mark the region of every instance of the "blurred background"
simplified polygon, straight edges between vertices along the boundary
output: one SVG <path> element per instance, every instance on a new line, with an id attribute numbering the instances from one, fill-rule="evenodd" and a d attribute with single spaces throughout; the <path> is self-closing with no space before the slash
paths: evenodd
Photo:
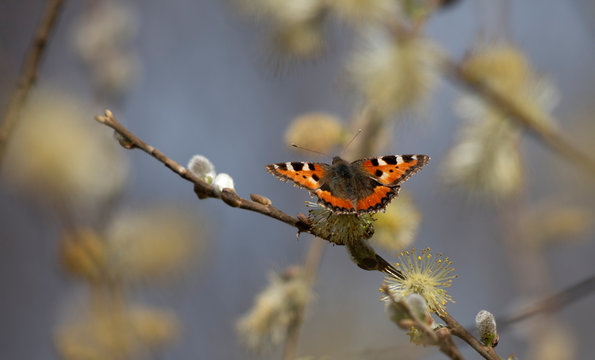
<path id="1" fill-rule="evenodd" d="M 355 1 L 320 9 L 314 0 L 287 11 L 268 1 L 66 1 L 44 54 L 37 80 L 9 143 L 0 174 L 0 359 L 188 359 L 281 358 L 283 340 L 273 337 L 256 353 L 237 325 L 272 278 L 303 262 L 313 238 L 275 220 L 228 206 L 216 199 L 198 200 L 191 185 L 146 154 L 119 148 L 110 129 L 92 120 L 107 108 L 132 132 L 184 166 L 195 153 L 208 157 L 218 172 L 232 175 L 238 195 L 262 194 L 288 214 L 306 213 L 307 192 L 278 181 L 266 172 L 265 165 L 276 162 L 332 159 L 293 151 L 288 141 L 336 154 L 358 128 L 365 128 L 360 141 L 372 143 L 360 155 L 427 153 L 433 160 L 406 183 L 371 241 L 383 257 L 392 262 L 402 249 L 427 248 L 452 258 L 458 278 L 448 290 L 455 301 L 446 308 L 463 325 L 471 325 L 482 308 L 502 317 L 593 275 L 595 196 L 593 174 L 513 125 L 464 86 L 437 70 L 440 56 L 448 56 L 489 79 L 538 114 L 550 114 L 558 123 L 547 123 L 588 154 L 595 154 L 595 107 L 595 4 L 591 1 L 461 1 L 437 10 L 420 0 L 397 9 L 389 1 L 371 1 L 369 9 Z M 342 245 L 325 248 L 306 311 L 297 349 L 299 357 L 357 359 L 445 359 L 434 347 L 418 347 L 386 317 L 378 290 L 384 275 L 357 268 Z M 497 351 L 503 358 L 513 353 L 521 359 L 586 359 L 592 354 L 593 294 L 569 305 L 519 323 L 501 332 Z M 2 0 L 0 10 L 0 108 L 5 109 L 16 86 L 23 58 L 47 3 L 39 0 Z M 410 41 L 392 41 L 379 23 L 385 11 L 398 13 L 414 31 Z M 377 133 L 361 124 L 362 108 L 379 125 Z M 459 343 L 465 357 L 479 358 L 466 344 Z M 319 134 L 328 141 L 318 145 L 309 134 Z"/>

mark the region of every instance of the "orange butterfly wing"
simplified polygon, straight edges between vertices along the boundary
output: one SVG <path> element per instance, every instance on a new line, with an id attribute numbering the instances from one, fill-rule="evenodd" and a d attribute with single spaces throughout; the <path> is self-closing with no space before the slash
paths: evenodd
<path id="1" fill-rule="evenodd" d="M 313 191 L 319 188 L 321 184 L 320 182 L 328 170 L 330 166 L 326 164 L 322 163 L 298 162 L 287 162 L 285 163 L 281 163 L 271 164 L 266 166 L 267 171 L 278 178 L 283 181 L 292 181 L 295 186 L 307 189 Z"/>
<path id="2" fill-rule="evenodd" d="M 430 158 L 426 155 L 418 154 L 416 155 L 390 155 L 376 158 L 364 159 L 355 162 L 353 163 L 360 162 L 362 167 L 366 172 L 380 183 L 386 186 L 395 187 L 407 180 L 410 176 L 419 171 L 422 167 L 428 163 Z"/>
<path id="3" fill-rule="evenodd" d="M 328 176 L 331 166 L 324 163 L 290 162 L 271 164 L 266 166 L 267 171 L 283 181 L 292 181 L 295 186 L 310 190 L 312 194 L 318 197 L 320 203 L 338 213 L 373 213 L 384 209 L 391 199 L 397 195 L 400 189 L 400 184 L 405 181 L 429 162 L 429 156 L 418 154 L 416 155 L 391 155 L 354 161 L 351 165 L 360 169 L 365 174 L 376 181 L 376 184 L 372 183 L 369 188 L 371 192 L 365 197 L 350 199 L 339 197 L 332 193 L 332 187 L 329 187 Z"/>
<path id="4" fill-rule="evenodd" d="M 330 191 L 321 189 L 317 189 L 314 193 L 318 198 L 320 203 L 327 207 L 327 208 L 331 209 L 337 213 L 351 213 L 355 212 L 354 207 L 350 200 L 337 197 L 333 195 Z"/>
<path id="5" fill-rule="evenodd" d="M 400 189 L 400 186 L 391 187 L 379 185 L 374 188 L 374 192 L 370 195 L 357 201 L 357 208 L 358 212 L 371 213 L 377 212 L 384 209 L 388 204 L 393 197 L 397 196 Z"/>

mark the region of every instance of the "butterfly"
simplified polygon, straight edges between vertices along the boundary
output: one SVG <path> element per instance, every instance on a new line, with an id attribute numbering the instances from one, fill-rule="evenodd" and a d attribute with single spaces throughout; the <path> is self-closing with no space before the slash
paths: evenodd
<path id="1" fill-rule="evenodd" d="M 271 164 L 266 166 L 267 171 L 283 181 L 292 181 L 295 186 L 309 190 L 312 196 L 318 198 L 318 203 L 339 214 L 354 214 L 373 213 L 384 210 L 389 203 L 398 193 L 400 189 L 400 185 L 429 162 L 429 156 L 418 154 L 416 155 L 390 155 L 374 158 L 356 160 L 350 163 L 339 157 L 334 157 L 331 165 L 324 163 L 302 162 L 290 162 Z"/>

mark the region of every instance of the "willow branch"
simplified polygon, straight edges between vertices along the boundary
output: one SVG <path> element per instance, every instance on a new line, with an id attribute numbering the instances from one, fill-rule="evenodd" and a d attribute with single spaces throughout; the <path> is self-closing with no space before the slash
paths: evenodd
<path id="1" fill-rule="evenodd" d="M 65 0 L 49 0 L 46 7 L 33 39 L 26 53 L 18 83 L 6 110 L 0 128 L 0 165 L 2 161 L 8 141 L 19 118 L 20 112 L 32 86 L 37 78 L 38 68 L 49 38 L 53 30 L 58 15 Z"/>
<path id="2" fill-rule="evenodd" d="M 298 229 L 298 233 L 305 232 L 321 238 L 328 241 L 329 239 L 322 236 L 310 225 L 308 218 L 300 213 L 297 218 L 287 214 L 272 205 L 270 201 L 264 196 L 255 194 L 251 194 L 251 200 L 243 198 L 230 189 L 224 189 L 220 194 L 216 193 L 213 186 L 203 181 L 197 176 L 183 166 L 179 164 L 157 149 L 143 141 L 119 123 L 110 111 L 106 110 L 104 116 L 96 116 L 95 119 L 99 122 L 113 129 L 117 135 L 119 141 L 122 146 L 129 149 L 137 148 L 151 156 L 163 164 L 172 171 L 184 179 L 194 184 L 194 191 L 200 199 L 213 198 L 220 199 L 231 207 L 235 207 L 256 212 L 283 222 Z M 389 273 L 391 270 L 397 272 L 391 265 L 378 269 L 379 271 Z M 384 264 L 389 264 L 385 260 L 376 254 L 378 261 Z"/>
<path id="3" fill-rule="evenodd" d="M 184 179 L 194 184 L 195 190 L 200 199 L 209 198 L 216 198 L 220 199 L 230 206 L 257 212 L 278 220 L 295 227 L 301 232 L 307 232 L 312 233 L 310 226 L 299 219 L 289 215 L 262 200 L 259 202 L 242 198 L 238 196 L 235 192 L 225 189 L 220 195 L 216 193 L 213 186 L 203 181 L 197 176 L 183 166 L 179 164 L 154 147 L 146 143 L 132 133 L 117 121 L 110 110 L 105 110 L 105 116 L 97 116 L 95 119 L 99 122 L 111 128 L 122 137 L 120 143 L 127 148 L 138 148 L 156 159 Z M 257 195 L 252 198 L 261 199 L 267 199 Z"/>
<path id="4" fill-rule="evenodd" d="M 494 347 L 486 346 L 479 341 L 449 314 L 445 313 L 446 314 L 440 314 L 438 315 L 446 324 L 452 334 L 453 335 L 459 337 L 467 343 L 483 357 L 489 360 L 502 360 L 499 355 L 495 352 Z"/>
<path id="5" fill-rule="evenodd" d="M 523 107 L 519 105 L 516 101 L 473 74 L 463 70 L 462 66 L 449 58 L 445 57 L 442 59 L 444 72 L 451 77 L 450 78 L 472 90 L 479 95 L 486 101 L 497 107 L 501 111 L 517 122 L 522 127 L 550 148 L 562 156 L 578 165 L 584 170 L 588 171 L 590 175 L 595 176 L 595 159 L 577 147 L 552 126 L 544 125 L 547 124 L 556 124 L 555 120 L 544 114 L 543 118 L 539 118 L 540 115 L 530 113 Z"/>

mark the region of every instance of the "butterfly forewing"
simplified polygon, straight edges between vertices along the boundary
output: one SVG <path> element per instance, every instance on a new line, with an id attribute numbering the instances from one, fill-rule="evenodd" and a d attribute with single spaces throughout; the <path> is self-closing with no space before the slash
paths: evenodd
<path id="1" fill-rule="evenodd" d="M 321 184 L 321 181 L 330 166 L 323 163 L 299 162 L 287 162 L 283 163 L 279 163 L 267 165 L 266 168 L 270 173 L 284 181 L 292 181 L 294 185 L 305 189 L 314 190 L 319 188 Z"/>
<path id="2" fill-rule="evenodd" d="M 360 162 L 364 170 L 382 184 L 389 186 L 395 186 L 400 184 L 406 180 L 415 173 L 420 170 L 420 168 L 428 163 L 429 159 L 428 155 L 416 154 L 414 155 L 391 155 L 375 158 L 364 159 L 353 162 L 355 163 Z"/>

